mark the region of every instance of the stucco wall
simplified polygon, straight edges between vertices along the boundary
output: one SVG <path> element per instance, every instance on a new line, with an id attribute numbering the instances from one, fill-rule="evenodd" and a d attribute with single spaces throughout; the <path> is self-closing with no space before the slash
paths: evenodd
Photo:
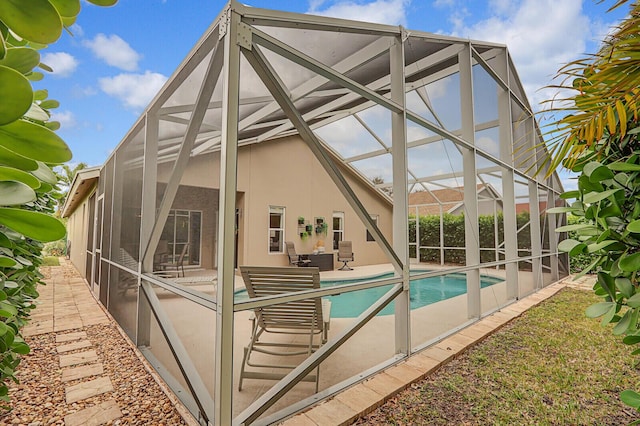
<path id="1" fill-rule="evenodd" d="M 269 206 L 285 206 L 285 240 L 294 242 L 298 252 L 310 252 L 320 237 L 324 240 L 327 253 L 332 251 L 331 220 L 334 211 L 345 212 L 344 239 L 352 241 L 355 258 L 354 266 L 389 262 L 376 242 L 367 242 L 365 228 L 347 202 L 304 142 L 297 136 L 241 147 L 238 154 L 238 197 L 237 206 L 240 210 L 238 264 L 287 265 L 288 261 L 285 254 L 269 254 L 268 249 L 268 230 Z M 369 212 L 379 217 L 378 226 L 391 242 L 392 216 L 391 205 L 359 179 L 343 169 L 344 176 Z M 219 188 L 219 152 L 189 159 L 189 163 L 180 185 Z M 302 216 L 310 223 L 317 217 L 324 217 L 329 226 L 328 235 L 301 240 L 298 234 L 297 217 Z M 167 182 L 172 164 L 158 166 L 158 181 Z M 203 240 L 210 237 L 203 234 Z"/>
<path id="2" fill-rule="evenodd" d="M 86 251 L 88 235 L 89 208 L 88 203 L 89 196 L 81 202 L 73 213 L 69 217 L 67 224 L 67 240 L 71 242 L 70 260 L 79 271 L 83 277 L 86 276 L 86 260 L 87 256 Z"/>

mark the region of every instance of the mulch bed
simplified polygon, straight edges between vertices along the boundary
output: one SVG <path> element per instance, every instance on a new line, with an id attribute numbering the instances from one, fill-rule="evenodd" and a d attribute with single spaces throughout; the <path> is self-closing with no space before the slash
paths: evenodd
<path id="1" fill-rule="evenodd" d="M 65 401 L 65 387 L 97 378 L 93 377 L 62 383 L 59 365 L 59 356 L 56 350 L 55 336 L 62 333 L 51 333 L 25 338 L 31 349 L 31 353 L 23 357 L 17 375 L 21 383 L 10 385 L 11 411 L 0 413 L 0 424 L 37 426 L 44 425 L 64 425 L 64 416 L 110 399 L 115 399 L 123 415 L 121 418 L 110 423 L 116 425 L 181 425 L 186 424 L 173 405 L 145 368 L 132 349 L 115 327 L 114 324 L 100 325 L 83 327 L 93 347 L 74 351 L 77 352 L 95 349 L 104 367 L 104 376 L 109 376 L 115 390 L 110 392 L 67 405 Z M 68 332 L 80 331 L 76 329 Z"/>

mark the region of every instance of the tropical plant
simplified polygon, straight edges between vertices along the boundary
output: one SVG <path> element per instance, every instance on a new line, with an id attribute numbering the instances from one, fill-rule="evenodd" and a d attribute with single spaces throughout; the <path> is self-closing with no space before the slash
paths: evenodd
<path id="1" fill-rule="evenodd" d="M 59 194 L 57 178 L 51 167 L 71 160 L 71 152 L 66 144 L 55 132 L 59 127 L 59 123 L 50 121 L 50 110 L 60 105 L 57 101 L 49 99 L 47 90 L 33 90 L 30 81 L 40 81 L 44 76 L 40 70 L 51 71 L 48 66 L 40 62 L 40 50 L 59 39 L 63 29 L 74 23 L 81 9 L 80 0 L 1 0 L 0 5 L 0 97 L 3 101 L 0 105 L 0 401 L 9 402 L 7 380 L 16 380 L 15 371 L 21 355 L 29 352 L 29 348 L 20 335 L 20 330 L 26 323 L 38 295 L 37 288 L 43 278 L 38 269 L 42 262 L 43 242 L 59 240 L 66 232 L 64 225 L 52 215 Z M 115 4 L 118 0 L 88 0 L 94 4 L 106 6 Z"/>
<path id="2" fill-rule="evenodd" d="M 84 169 L 88 167 L 87 163 L 81 162 L 72 167 L 70 164 L 63 164 L 55 168 L 54 171 L 56 174 L 58 182 L 61 187 L 61 195 L 59 199 L 58 206 L 58 213 L 61 213 L 61 209 L 65 202 L 72 183 L 75 176 L 79 171 Z"/>
<path id="3" fill-rule="evenodd" d="M 567 64 L 559 70 L 558 77 L 562 79 L 562 84 L 554 87 L 570 95 L 546 101 L 551 105 L 551 110 L 564 116 L 551 124 L 551 140 L 546 143 L 550 153 L 547 159 L 550 163 L 549 174 L 564 162 L 568 168 L 572 168 L 580 157 L 587 152 L 603 155 L 606 144 L 598 144 L 600 140 L 608 135 L 617 135 L 623 140 L 631 129 L 626 126 L 629 120 L 638 121 L 640 101 L 640 2 L 631 3 L 629 14 L 603 42 L 602 46 L 598 52 Z M 619 0 L 608 10 L 612 10 L 628 2 L 628 0 Z"/>
<path id="4" fill-rule="evenodd" d="M 75 176 L 79 171 L 84 169 L 88 167 L 88 163 L 81 162 L 72 167 L 70 164 L 64 164 L 60 166 L 55 170 L 57 174 L 59 183 L 68 187 L 71 185 Z"/>
<path id="5" fill-rule="evenodd" d="M 591 317 L 602 317 L 601 325 L 615 324 L 612 334 L 624 336 L 623 342 L 629 345 L 636 345 L 640 343 L 640 230 L 640 161 L 638 100 L 640 93 L 640 3 L 631 3 L 629 15 L 604 42 L 602 48 L 594 55 L 571 63 L 559 71 L 571 85 L 559 87 L 571 90 L 571 95 L 563 100 L 568 105 L 554 110 L 570 113 L 554 123 L 559 133 L 551 143 L 550 172 L 561 164 L 579 174 L 577 190 L 562 194 L 562 198 L 574 201 L 567 206 L 549 209 L 549 213 L 571 213 L 582 218 L 580 222 L 559 227 L 556 232 L 574 232 L 574 236 L 561 241 L 558 248 L 574 256 L 592 256 L 592 260 L 581 273 L 597 272 L 597 281 L 593 290 L 605 300 L 589 307 L 585 313 Z M 625 403 L 640 410 L 640 394 L 632 390 L 624 390 L 620 396 Z M 618 7 L 628 0 L 620 0 L 613 7 Z M 640 349 L 636 349 L 631 355 L 640 354 Z"/>

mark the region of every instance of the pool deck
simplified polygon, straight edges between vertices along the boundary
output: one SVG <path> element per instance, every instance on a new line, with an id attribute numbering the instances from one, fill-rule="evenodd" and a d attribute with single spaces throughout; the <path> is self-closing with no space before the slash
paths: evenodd
<path id="1" fill-rule="evenodd" d="M 457 354 L 466 345 L 450 343 L 459 340 L 467 342 L 474 330 L 483 332 L 478 336 L 479 340 L 522 312 L 513 315 L 513 310 L 523 306 L 533 306 L 553 294 L 564 285 L 547 287 L 543 292 L 536 293 L 531 272 L 521 271 L 519 277 L 521 300 L 514 305 L 507 299 L 505 282 L 500 282 L 481 290 L 483 320 L 468 327 L 473 322 L 467 316 L 467 298 L 465 294 L 412 310 L 411 316 L 411 336 L 413 356 L 405 361 L 409 366 L 424 359 L 416 354 L 423 353 L 422 349 L 428 347 L 436 354 L 427 355 L 442 362 Z M 390 366 L 396 356 L 394 342 L 395 324 L 393 314 L 375 317 L 324 361 L 321 367 L 320 390 L 325 391 L 356 376 L 369 377 L 371 369 L 378 369 L 382 363 Z M 199 307 L 188 300 L 162 292 L 161 302 L 189 354 L 196 369 L 201 372 L 204 383 L 212 397 L 215 386 L 214 377 L 210 373 L 214 367 L 215 325 L 217 319 L 215 313 Z M 276 382 L 260 380 L 245 380 L 242 391 L 238 391 L 239 369 L 244 346 L 248 343 L 251 330 L 250 311 L 238 311 L 235 316 L 234 351 L 234 377 L 233 412 L 234 418 L 272 387 Z M 357 266 L 351 271 L 336 270 L 321 272 L 321 280 L 353 279 L 380 275 L 394 270 L 390 264 Z M 313 383 L 301 383 L 281 398 L 265 415 L 269 416 L 280 410 L 314 396 Z M 151 328 L 151 349 L 154 355 L 180 383 L 179 373 L 164 343 L 160 331 L 155 327 Z M 353 318 L 332 318 L 329 333 L 329 340 L 353 323 Z M 215 295 L 215 286 L 195 280 L 191 288 Z M 450 272 L 451 267 L 426 264 L 413 264 L 412 269 L 446 270 Z M 504 278 L 505 271 L 492 268 L 483 268 L 481 274 Z M 236 275 L 235 289 L 245 288 L 241 276 Z M 417 379 L 410 375 L 399 387 L 404 388 Z M 294 343 L 297 337 L 281 336 L 288 343 Z M 212 271 L 191 271 L 202 276 L 211 275 Z M 315 419 L 320 424 L 342 424 L 331 421 L 325 422 Z M 549 276 L 545 276 L 544 281 L 547 285 L 552 284 Z M 432 370 L 428 369 L 419 373 L 418 378 Z M 452 348 L 440 354 L 443 346 Z M 382 388 L 393 388 L 385 383 Z M 351 390 L 345 390 L 346 394 L 353 394 Z M 328 398 L 337 399 L 335 393 Z M 371 342 L 376 342 L 373 351 Z M 384 400 L 386 395 L 377 395 Z"/>
<path id="2" fill-rule="evenodd" d="M 280 424 L 284 426 L 318 426 L 349 425 L 357 418 L 369 413 L 412 384 L 425 378 L 434 372 L 531 308 L 553 296 L 564 287 L 569 287 L 590 290 L 593 284 L 593 277 L 583 277 L 576 281 L 570 276 L 538 291 L 490 315 L 446 338 L 436 344 L 413 355 L 407 359 L 349 388 L 301 413 L 294 415 Z"/>

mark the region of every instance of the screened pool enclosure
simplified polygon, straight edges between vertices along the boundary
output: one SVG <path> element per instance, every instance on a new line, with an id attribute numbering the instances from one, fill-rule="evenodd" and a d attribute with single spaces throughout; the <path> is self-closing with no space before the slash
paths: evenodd
<path id="1" fill-rule="evenodd" d="M 567 275 L 567 258 L 555 250 L 562 235 L 553 232 L 565 218 L 545 213 L 549 207 L 562 205 L 560 179 L 535 172 L 546 156 L 540 132 L 506 47 L 383 25 L 251 8 L 231 1 L 98 172 L 86 176 L 85 188 L 67 201 L 73 262 L 83 271 L 93 291 L 201 424 L 268 424 L 279 421 L 398 362 L 454 332 Z M 262 371 L 239 380 L 259 312 L 303 306 L 308 301 L 322 300 L 323 337 L 294 357 L 257 353 L 252 366 Z M 253 294 L 240 272 L 267 266 L 306 274 L 319 267 L 321 284 L 299 291 Z M 336 257 L 341 241 L 350 241 L 353 251 L 352 270 L 340 270 Z M 307 344 L 308 335 L 277 335 L 276 346 L 286 351 Z M 310 260 L 311 268 L 291 266 L 285 247 L 287 241 Z M 341 314 L 340 302 L 365 300 L 361 308 Z"/>

